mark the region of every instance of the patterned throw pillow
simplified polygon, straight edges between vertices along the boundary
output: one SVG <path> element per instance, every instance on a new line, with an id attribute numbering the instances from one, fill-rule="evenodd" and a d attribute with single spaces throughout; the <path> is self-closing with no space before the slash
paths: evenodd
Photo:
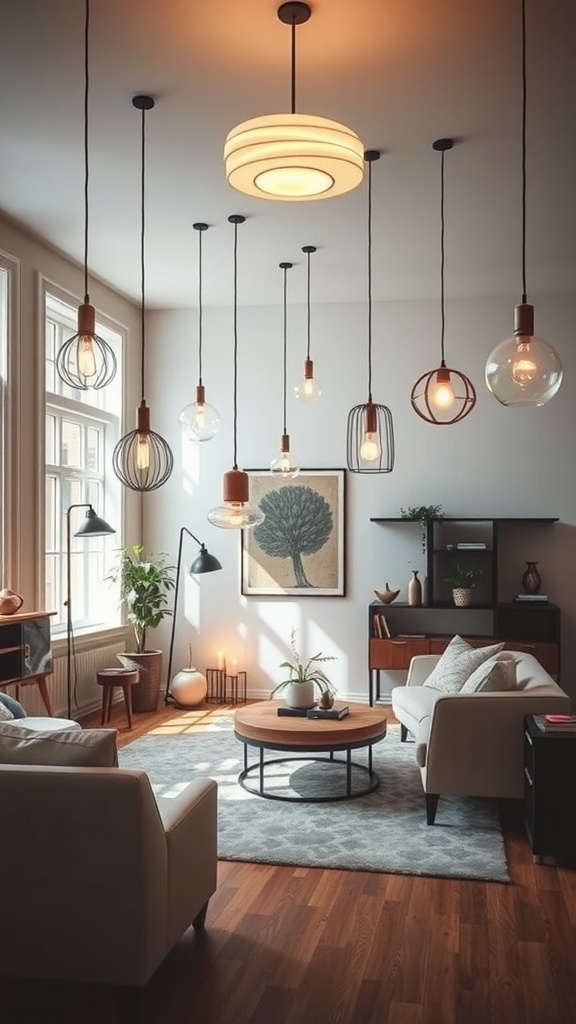
<path id="1" fill-rule="evenodd" d="M 516 660 L 510 652 L 502 652 L 479 666 L 468 678 L 461 689 L 461 693 L 509 691 L 516 688 Z"/>
<path id="2" fill-rule="evenodd" d="M 457 635 L 451 641 L 433 670 L 422 685 L 447 693 L 455 693 L 460 692 L 464 684 L 472 673 L 482 664 L 503 650 L 504 642 L 480 648 L 473 647 Z"/>
<path id="3" fill-rule="evenodd" d="M 14 716 L 10 710 L 5 706 L 3 702 L 0 702 L 0 721 L 12 721 L 14 718 Z"/>
<path id="4" fill-rule="evenodd" d="M 24 707 L 16 699 L 5 693 L 0 693 L 0 703 L 11 712 L 14 719 L 18 719 L 26 717 L 27 713 Z"/>

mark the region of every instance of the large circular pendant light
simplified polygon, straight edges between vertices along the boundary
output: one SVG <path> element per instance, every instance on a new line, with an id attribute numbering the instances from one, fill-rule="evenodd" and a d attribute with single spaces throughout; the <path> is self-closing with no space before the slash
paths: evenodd
<path id="1" fill-rule="evenodd" d="M 280 21 L 291 26 L 292 38 L 292 100 L 290 113 L 271 114 L 253 118 L 234 127 L 227 136 L 224 151 L 226 178 L 230 185 L 242 193 L 260 198 L 288 201 L 302 201 L 331 197 L 345 193 L 355 188 L 362 182 L 364 173 L 363 144 L 354 131 L 342 124 L 325 117 L 295 113 L 296 26 L 306 23 L 312 14 L 308 4 L 300 2 L 286 2 L 277 9 Z"/>
<path id="2" fill-rule="evenodd" d="M 522 264 L 522 302 L 515 307 L 513 336 L 500 343 L 489 355 L 485 369 L 485 379 L 488 389 L 502 405 L 514 407 L 534 407 L 543 405 L 556 395 L 562 383 L 563 371 L 560 357 L 551 345 L 534 334 L 534 307 L 527 302 L 526 267 L 526 106 L 527 89 L 526 58 L 526 19 L 525 0 L 521 0 L 522 118 L 521 144 L 522 188 L 521 214 L 522 218 L 521 240 Z"/>

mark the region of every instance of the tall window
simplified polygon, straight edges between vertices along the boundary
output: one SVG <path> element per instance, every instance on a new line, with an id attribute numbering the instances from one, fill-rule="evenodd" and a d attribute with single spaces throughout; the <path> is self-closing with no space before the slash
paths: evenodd
<path id="1" fill-rule="evenodd" d="M 97 319 L 96 331 L 113 347 L 118 363 L 118 374 L 110 385 L 97 391 L 73 389 L 61 380 L 56 371 L 56 358 L 61 344 L 77 331 L 77 309 L 51 291 L 45 293 L 45 369 L 46 403 L 45 436 L 45 590 L 46 609 L 57 613 L 51 621 L 53 636 L 65 632 L 67 613 L 66 601 L 70 600 L 75 630 L 109 628 L 120 624 L 119 614 L 106 579 L 114 560 L 114 548 L 121 546 L 120 485 L 111 470 L 113 448 L 119 439 L 122 409 L 122 383 L 121 376 L 123 335 L 108 322 Z M 67 510 L 73 505 L 88 504 L 118 531 L 109 537 L 75 538 L 74 534 L 84 519 L 87 509 L 82 507 L 70 509 L 70 585 L 68 589 Z"/>

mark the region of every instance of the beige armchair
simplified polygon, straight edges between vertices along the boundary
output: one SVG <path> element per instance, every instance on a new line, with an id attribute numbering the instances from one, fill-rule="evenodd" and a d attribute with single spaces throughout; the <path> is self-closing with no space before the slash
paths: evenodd
<path id="1" fill-rule="evenodd" d="M 117 985 L 143 986 L 190 924 L 202 929 L 209 899 L 216 888 L 217 854 L 217 784 L 208 779 L 188 784 L 182 791 L 155 798 L 146 773 L 113 768 L 76 768 L 0 764 L 0 976 L 66 980 Z"/>

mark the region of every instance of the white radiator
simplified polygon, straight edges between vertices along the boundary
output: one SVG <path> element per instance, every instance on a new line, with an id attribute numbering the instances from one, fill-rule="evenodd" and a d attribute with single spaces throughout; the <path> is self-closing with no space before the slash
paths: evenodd
<path id="1" fill-rule="evenodd" d="M 100 708 L 102 700 L 102 690 L 96 681 L 96 672 L 109 667 L 121 667 L 116 655 L 125 651 L 125 643 L 119 642 L 87 650 L 77 651 L 71 662 L 71 715 L 75 718 Z M 47 684 L 52 706 L 53 714 L 58 717 L 67 717 L 67 658 L 65 653 L 53 658 L 53 674 L 47 677 Z M 20 688 L 20 699 L 30 715 L 44 715 L 46 712 L 35 684 Z"/>

